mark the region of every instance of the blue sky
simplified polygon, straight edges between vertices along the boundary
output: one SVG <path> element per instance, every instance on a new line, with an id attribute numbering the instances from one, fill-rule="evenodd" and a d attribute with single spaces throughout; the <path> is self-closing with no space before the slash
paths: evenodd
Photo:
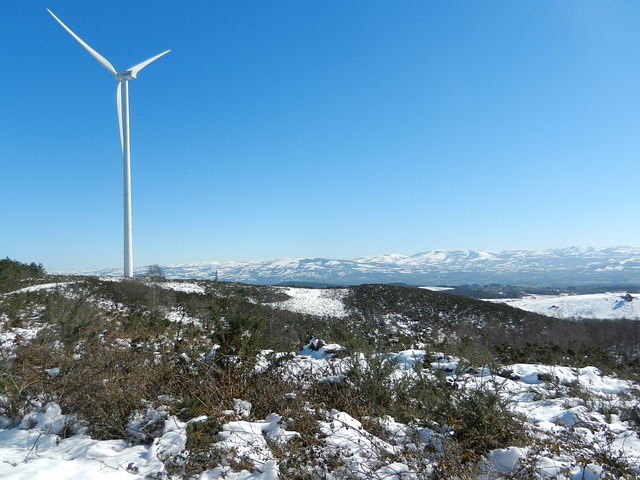
<path id="1" fill-rule="evenodd" d="M 130 86 L 133 193 L 134 261 L 136 265 L 307 257 L 347 258 L 386 253 L 411 254 L 433 249 L 473 249 L 496 250 L 639 244 L 640 224 L 637 220 L 640 143 L 640 2 L 630 1 L 298 1 L 139 1 L 3 0 L 0 4 L 0 37 L 4 69 L 0 79 L 0 165 L 1 169 L 0 256 L 43 263 L 50 272 L 122 266 L 122 165 L 115 104 L 116 81 L 52 19 L 46 7 L 120 71 L 169 48 L 172 52 L 145 69 Z"/>

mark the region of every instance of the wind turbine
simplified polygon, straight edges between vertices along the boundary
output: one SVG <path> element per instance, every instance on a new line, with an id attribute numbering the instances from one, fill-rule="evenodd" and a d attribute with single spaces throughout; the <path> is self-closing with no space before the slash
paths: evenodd
<path id="1" fill-rule="evenodd" d="M 123 155 L 124 207 L 124 277 L 133 277 L 132 227 L 131 190 L 130 147 L 129 106 L 128 81 L 137 78 L 137 74 L 144 68 L 159 58 L 170 52 L 170 50 L 165 51 L 126 70 L 118 73 L 111 63 L 82 40 L 48 9 L 47 10 L 54 19 L 108 71 L 114 76 L 118 83 L 116 97 L 121 143 Z"/>

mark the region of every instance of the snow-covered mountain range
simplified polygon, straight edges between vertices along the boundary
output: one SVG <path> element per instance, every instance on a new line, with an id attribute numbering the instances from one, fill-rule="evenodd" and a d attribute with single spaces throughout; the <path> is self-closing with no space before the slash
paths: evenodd
<path id="1" fill-rule="evenodd" d="M 262 284 L 299 283 L 307 282 L 322 284 L 345 285 L 369 283 L 403 283 L 417 285 L 441 285 L 486 284 L 493 283 L 523 285 L 555 285 L 560 286 L 594 284 L 602 285 L 629 284 L 640 282 L 640 247 L 632 246 L 615 247 L 574 247 L 536 251 L 518 250 L 495 252 L 468 250 L 445 251 L 435 250 L 411 255 L 393 254 L 350 259 L 331 259 L 323 258 L 301 259 L 285 259 L 249 262 L 206 262 L 163 266 L 163 271 L 168 278 L 185 279 L 213 279 Z M 101 275 L 121 275 L 120 269 L 91 272 Z M 140 267 L 135 273 L 144 275 L 149 267 Z"/>

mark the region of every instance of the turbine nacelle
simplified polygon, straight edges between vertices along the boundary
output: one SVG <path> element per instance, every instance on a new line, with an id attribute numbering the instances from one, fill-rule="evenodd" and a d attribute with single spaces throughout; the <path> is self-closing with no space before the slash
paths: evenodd
<path id="1" fill-rule="evenodd" d="M 114 76 L 117 80 L 121 81 L 122 80 L 126 81 L 137 78 L 137 72 L 129 70 L 118 74 Z"/>

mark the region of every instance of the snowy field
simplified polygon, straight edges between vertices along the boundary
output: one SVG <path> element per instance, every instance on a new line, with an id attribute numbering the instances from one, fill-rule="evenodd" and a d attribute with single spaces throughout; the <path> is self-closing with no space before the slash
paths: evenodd
<path id="1" fill-rule="evenodd" d="M 347 292 L 347 289 L 316 289 L 288 287 L 280 290 L 292 298 L 285 301 L 274 304 L 283 309 L 305 314 L 320 316 L 326 316 L 343 317 L 347 315 L 344 305 L 343 299 Z"/>
<path id="2" fill-rule="evenodd" d="M 640 320 L 640 298 L 636 295 L 630 295 L 624 292 L 577 295 L 531 295 L 523 298 L 513 299 L 491 299 L 492 302 L 505 303 L 513 307 L 532 312 L 556 318 L 581 319 L 625 319 Z"/>

